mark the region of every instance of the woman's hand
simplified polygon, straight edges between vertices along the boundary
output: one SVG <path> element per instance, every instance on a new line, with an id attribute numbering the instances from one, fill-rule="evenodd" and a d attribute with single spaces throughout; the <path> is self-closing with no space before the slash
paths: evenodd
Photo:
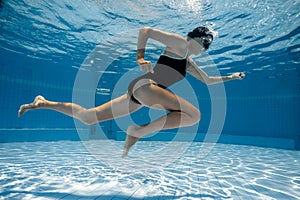
<path id="1" fill-rule="evenodd" d="M 138 61 L 137 61 L 140 66 L 141 71 L 145 72 L 146 73 L 150 72 L 153 73 L 154 73 L 152 65 L 153 64 L 149 61 L 147 61 L 143 59 L 138 59 Z"/>
<path id="2" fill-rule="evenodd" d="M 241 80 L 245 77 L 245 73 L 241 72 L 238 72 L 234 73 L 231 75 L 232 79 Z"/>

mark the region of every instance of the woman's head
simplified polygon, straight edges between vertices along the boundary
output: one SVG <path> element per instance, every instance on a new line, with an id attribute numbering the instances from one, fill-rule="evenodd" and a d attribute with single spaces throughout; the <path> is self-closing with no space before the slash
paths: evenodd
<path id="1" fill-rule="evenodd" d="M 217 33 L 210 28 L 204 26 L 200 26 L 196 28 L 193 31 L 188 33 L 188 37 L 195 40 L 197 42 L 205 48 L 205 50 L 207 50 L 212 42 L 215 36 L 217 36 Z"/>

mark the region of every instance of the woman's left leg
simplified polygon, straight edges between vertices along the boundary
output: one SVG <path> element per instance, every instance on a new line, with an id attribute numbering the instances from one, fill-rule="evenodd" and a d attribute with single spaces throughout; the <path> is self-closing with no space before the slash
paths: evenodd
<path id="1" fill-rule="evenodd" d="M 21 106 L 18 112 L 19 116 L 30 110 L 40 109 L 44 109 L 53 110 L 64 114 L 77 119 L 81 121 L 86 124 L 92 124 L 120 117 L 131 113 L 141 108 L 142 106 L 131 101 L 129 95 L 125 94 L 104 104 L 97 107 L 88 109 L 74 103 L 64 102 L 60 102 L 50 101 L 41 96 L 36 97 L 33 103 L 29 104 L 25 104 Z"/>

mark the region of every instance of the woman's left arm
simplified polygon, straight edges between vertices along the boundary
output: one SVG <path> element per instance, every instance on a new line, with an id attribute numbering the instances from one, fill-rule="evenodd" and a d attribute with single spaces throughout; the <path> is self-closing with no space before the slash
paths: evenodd
<path id="1" fill-rule="evenodd" d="M 187 72 L 188 72 L 193 76 L 207 85 L 210 85 L 228 81 L 233 80 L 242 80 L 245 76 L 246 75 L 242 72 L 238 72 L 231 74 L 233 75 L 225 76 L 210 76 L 200 68 L 197 65 L 193 60 L 194 59 L 190 58 L 188 60 Z"/>

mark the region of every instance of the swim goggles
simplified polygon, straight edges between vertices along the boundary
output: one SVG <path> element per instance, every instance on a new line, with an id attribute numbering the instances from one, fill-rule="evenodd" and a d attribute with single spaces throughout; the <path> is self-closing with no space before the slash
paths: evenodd
<path id="1" fill-rule="evenodd" d="M 207 50 L 211 44 L 213 40 L 213 36 L 209 35 L 205 36 L 197 37 L 192 38 L 206 49 L 204 50 Z"/>

